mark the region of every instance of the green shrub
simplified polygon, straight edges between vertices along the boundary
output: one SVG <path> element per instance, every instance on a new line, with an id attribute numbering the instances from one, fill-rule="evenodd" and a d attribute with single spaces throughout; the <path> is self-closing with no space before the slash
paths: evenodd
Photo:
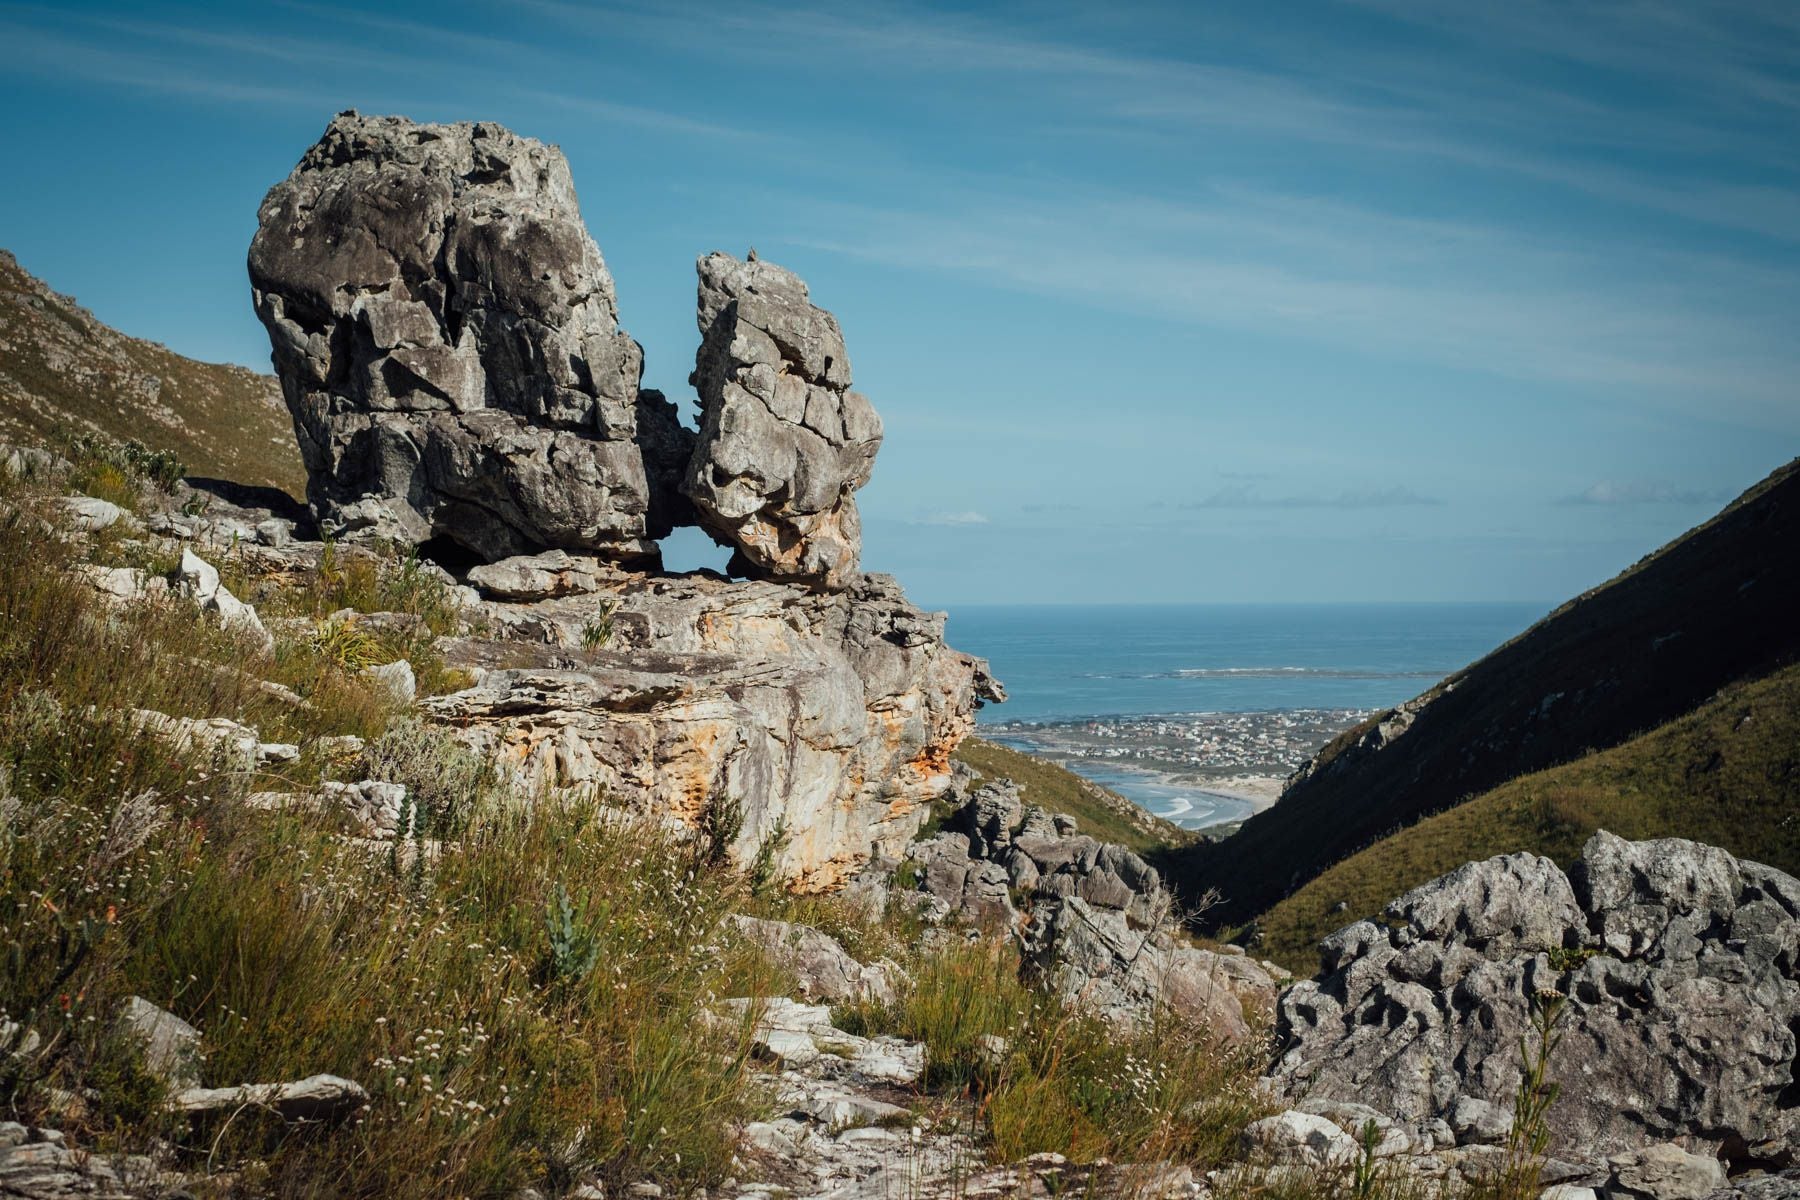
<path id="1" fill-rule="evenodd" d="M 70 483 L 87 494 L 125 504 L 135 503 L 137 490 L 148 485 L 169 492 L 186 476 L 187 469 L 177 454 L 163 450 L 155 450 L 134 439 L 119 440 L 96 432 L 64 433 L 61 440 L 66 454 L 76 468 Z"/>
<path id="2" fill-rule="evenodd" d="M 499 802 L 503 789 L 499 775 L 492 764 L 463 745 L 445 728 L 424 722 L 414 715 L 395 717 L 383 734 L 364 749 L 363 771 L 368 778 L 404 785 L 416 809 L 419 827 L 436 837 L 454 837 L 480 807 Z"/>
<path id="3" fill-rule="evenodd" d="M 598 960 L 599 942 L 589 925 L 587 913 L 578 912 L 566 888 L 559 882 L 556 886 L 555 895 L 546 905 L 546 926 L 549 950 L 544 972 L 550 981 L 578 983 L 590 974 Z"/>

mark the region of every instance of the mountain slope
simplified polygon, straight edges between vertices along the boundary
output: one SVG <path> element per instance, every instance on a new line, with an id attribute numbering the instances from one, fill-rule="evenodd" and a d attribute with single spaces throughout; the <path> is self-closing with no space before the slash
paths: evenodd
<path id="1" fill-rule="evenodd" d="M 971 735 L 952 755 L 988 779 L 1009 778 L 1022 786 L 1024 802 L 1076 818 L 1081 831 L 1107 842 L 1122 844 L 1139 853 L 1154 856 L 1194 840 L 1197 835 L 1143 809 L 1123 797 L 1085 779 L 1058 764 Z"/>
<path id="2" fill-rule="evenodd" d="M 11 253 L 0 250 L 0 439 L 33 443 L 55 440 L 60 435 L 98 432 L 116 439 L 135 439 L 155 449 L 175 452 L 193 475 L 280 488 L 295 496 L 303 495 L 305 482 L 292 427 L 275 379 L 237 366 L 201 363 L 176 354 L 158 344 L 126 336 L 105 325 L 71 299 L 54 292 L 20 266 Z"/>
<path id="3" fill-rule="evenodd" d="M 1218 889 L 1222 901 L 1210 914 L 1217 922 L 1241 922 L 1263 911 L 1337 862 L 1378 839 L 1517 777 L 1620 743 L 1692 710 L 1727 684 L 1768 674 L 1800 656 L 1800 467 L 1798 459 L 1779 469 L 1711 519 L 1603 585 L 1565 604 L 1529 630 L 1417 698 L 1342 735 L 1297 773 L 1279 802 L 1222 843 L 1198 846 L 1181 855 L 1174 875 L 1188 890 Z"/>
<path id="4" fill-rule="evenodd" d="M 1471 860 L 1524 850 L 1546 855 L 1567 868 L 1593 831 L 1602 828 L 1631 840 L 1677 835 L 1723 847 L 1735 854 L 1800 874 L 1800 665 L 1792 665 L 1758 681 L 1731 687 L 1687 715 L 1611 749 L 1510 781 L 1475 799 L 1414 824 L 1331 867 L 1260 918 L 1263 951 L 1303 974 L 1317 968 L 1314 946 L 1321 937 L 1357 919 L 1375 915 L 1387 900 Z"/>

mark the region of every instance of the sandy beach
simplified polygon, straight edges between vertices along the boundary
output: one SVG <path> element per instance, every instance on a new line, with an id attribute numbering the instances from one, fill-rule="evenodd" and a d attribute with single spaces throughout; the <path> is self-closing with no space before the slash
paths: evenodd
<path id="1" fill-rule="evenodd" d="M 1052 761 L 1122 795 L 1153 814 L 1192 830 L 1244 820 L 1275 804 L 1289 774 L 1340 731 L 1355 724 L 1364 714 L 1354 709 L 1320 709 L 1246 713 L 1209 713 L 1078 722 L 1003 725 L 984 733 L 991 739 Z"/>

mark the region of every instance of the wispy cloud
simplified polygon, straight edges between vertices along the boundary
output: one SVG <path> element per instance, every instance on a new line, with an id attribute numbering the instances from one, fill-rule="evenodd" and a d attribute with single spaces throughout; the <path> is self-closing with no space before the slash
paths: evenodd
<path id="1" fill-rule="evenodd" d="M 863 70 L 956 76 L 1042 79 L 1047 122 L 1060 138 L 1084 122 L 1100 137 L 1165 135 L 1182 148 L 1209 131 L 1224 130 L 1404 159 L 1424 158 L 1585 194 L 1600 204 L 1621 204 L 1702 224 L 1800 243 L 1791 128 L 1770 111 L 1800 103 L 1800 54 L 1791 35 L 1792 17 L 1767 4 L 1722 5 L 1719 18 L 1647 0 L 1572 12 L 1562 5 L 1470 6 L 1417 0 L 1371 0 L 1365 7 L 1442 35 L 1466 53 L 1450 55 L 1322 40 L 1298 22 L 1259 29 L 1262 65 L 1222 64 L 1109 48 L 1020 31 L 1031 23 L 926 8 L 901 0 L 844 6 L 739 3 L 723 14 L 716 6 L 688 4 L 590 6 L 557 0 L 519 0 L 524 8 L 594 34 L 628 28 L 638 36 L 740 59 L 747 47 L 762 61 L 855 63 Z M 1633 75 L 1653 86 L 1660 103 L 1626 102 L 1539 83 L 1521 87 L 1515 61 L 1494 65 L 1489 50 L 1496 43 L 1543 61 L 1562 59 Z M 1685 155 L 1691 160 L 1679 181 L 1622 165 L 1648 152 Z M 1720 171 L 1726 153 L 1761 164 L 1754 176 Z"/>
<path id="2" fill-rule="evenodd" d="M 1178 507 L 1190 510 L 1219 509 L 1339 509 L 1343 510 L 1435 506 L 1445 503 L 1441 499 L 1420 494 L 1402 485 L 1379 488 L 1348 489 L 1332 493 L 1265 495 L 1251 485 L 1235 484 L 1220 489 L 1201 499 L 1184 502 Z"/>
<path id="3" fill-rule="evenodd" d="M 1025 197 L 996 180 L 985 186 L 945 187 L 920 211 L 807 198 L 792 201 L 795 243 L 902 267 L 966 275 L 995 286 L 1132 315 L 1292 336 L 1361 353 L 1473 369 L 1507 377 L 1631 389 L 1641 402 L 1757 427 L 1791 431 L 1800 426 L 1792 383 L 1800 358 L 1780 327 L 1800 305 L 1800 277 L 1723 258 L 1665 252 L 1652 247 L 1569 242 L 1480 222 L 1397 216 L 1357 205 L 1229 185 L 1200 189 L 1182 202 L 1080 186 Z"/>
<path id="4" fill-rule="evenodd" d="M 723 138 L 741 142 L 773 142 L 777 136 L 766 131 L 732 126 L 638 105 L 626 104 L 584 95 L 530 88 L 510 88 L 510 94 L 549 105 L 566 108 L 606 121 L 674 134 L 712 138 Z"/>
<path id="5" fill-rule="evenodd" d="M 1531 0 L 1491 7 L 1417 0 L 1354 0 L 1364 20 L 1414 33 L 1415 40 L 1327 38 L 1298 22 L 1237 22 L 1216 55 L 1081 37 L 1098 19 L 1073 7 L 1021 19 L 891 0 L 853 4 L 511 0 L 498 34 L 334 5 L 285 0 L 299 32 L 270 37 L 249 20 L 102 18 L 0 3 L 0 69 L 224 102 L 334 110 L 349 101 L 407 107 L 454 79 L 459 92 L 567 127 L 584 119 L 702 142 L 735 196 L 750 193 L 789 222 L 788 243 L 1131 316 L 1292 338 L 1359 355 L 1584 387 L 1694 417 L 1789 433 L 1800 431 L 1790 313 L 1800 310 L 1800 165 L 1792 154 L 1792 111 L 1800 102 L 1800 24 L 1790 8 L 1747 0 L 1698 7 L 1634 0 L 1575 11 Z M 1009 162 L 958 154 L 907 137 L 916 106 L 858 93 L 869 121 L 820 121 L 768 99 L 742 105 L 736 82 L 747 70 L 894 80 L 911 99 L 926 78 L 960 119 L 992 124 L 980 145 L 1016 147 Z M 1090 164 L 1124 140 L 1180 153 L 1109 188 Z M 635 63 L 660 51 L 681 65 L 684 90 L 647 86 Z M 1212 166 L 1205 152 L 1242 134 L 1257 142 L 1256 161 Z M 1637 91 L 1610 92 L 1591 83 L 1599 75 L 1638 81 Z M 1310 183 L 1333 190 L 1325 200 L 1287 165 L 1316 161 Z M 1558 213 L 1582 206 L 1580 226 L 1558 231 Z M 1515 71 L 1518 61 L 1566 64 L 1559 71 Z M 1683 240 L 1707 251 L 1673 254 L 1664 247 Z"/>
<path id="6" fill-rule="evenodd" d="M 594 120 L 674 135 L 751 142 L 771 139 L 768 133 L 609 97 L 579 83 L 558 88 L 520 85 L 520 78 L 566 78 L 567 72 L 545 70 L 558 54 L 514 40 L 316 4 L 285 3 L 320 27 L 353 26 L 387 36 L 354 43 L 343 37 L 274 36 L 232 28 L 228 21 L 196 27 L 175 22 L 100 16 L 34 6 L 0 5 L 0 70 L 83 80 L 99 85 L 199 99 L 334 112 L 351 102 L 406 110 L 454 108 L 438 89 L 446 75 L 455 75 L 467 91 L 479 80 L 489 92 L 533 104 L 570 109 Z M 421 45 L 435 46 L 433 55 L 386 47 Z M 274 76 L 289 83 L 270 83 L 269 62 L 287 68 Z M 6 21 L 8 12 L 33 19 L 31 23 Z"/>
<path id="7" fill-rule="evenodd" d="M 1595 506 L 1662 504 L 1695 506 L 1722 504 L 1734 495 L 1729 490 L 1684 488 L 1669 482 L 1652 480 L 1598 482 L 1580 492 L 1558 498 L 1557 503 L 1564 505 Z"/>
<path id="8" fill-rule="evenodd" d="M 913 523 L 926 526 L 957 527 L 977 526 L 989 524 L 989 518 L 981 512 L 970 510 L 940 511 L 929 513 L 916 519 Z"/>
<path id="9" fill-rule="evenodd" d="M 237 103 L 328 108 L 333 102 L 322 90 L 270 85 L 192 69 L 167 51 L 150 49 L 116 49 L 94 39 L 66 36 L 0 20 L 0 68 L 40 76 L 79 79 L 122 89 Z"/>

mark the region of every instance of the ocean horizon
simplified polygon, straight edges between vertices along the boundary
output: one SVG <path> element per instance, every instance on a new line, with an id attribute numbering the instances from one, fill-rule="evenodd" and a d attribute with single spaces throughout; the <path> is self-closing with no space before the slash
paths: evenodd
<path id="1" fill-rule="evenodd" d="M 1253 805 L 1227 787 L 1205 787 L 1192 776 L 1104 758 L 1048 751 L 1032 728 L 1162 717 L 1191 718 L 1208 714 L 1270 714 L 1266 726 L 1281 724 L 1278 714 L 1338 710 L 1341 724 L 1410 699 L 1529 627 L 1553 606 L 1526 602 L 1419 602 L 1320 604 L 970 605 L 951 609 L 946 636 L 958 649 L 987 658 L 1010 698 L 978 713 L 978 733 L 1006 744 L 1045 755 L 1161 816 L 1194 828 L 1248 817 Z"/>
<path id="2" fill-rule="evenodd" d="M 1048 722 L 1205 712 L 1245 712 L 1305 708 L 1385 708 L 1409 698 L 1521 632 L 1553 606 L 1526 602 L 1410 602 L 1322 604 L 966 605 L 949 610 L 947 639 L 959 649 L 984 657 L 1009 691 L 1007 703 L 982 709 L 979 723 Z"/>

